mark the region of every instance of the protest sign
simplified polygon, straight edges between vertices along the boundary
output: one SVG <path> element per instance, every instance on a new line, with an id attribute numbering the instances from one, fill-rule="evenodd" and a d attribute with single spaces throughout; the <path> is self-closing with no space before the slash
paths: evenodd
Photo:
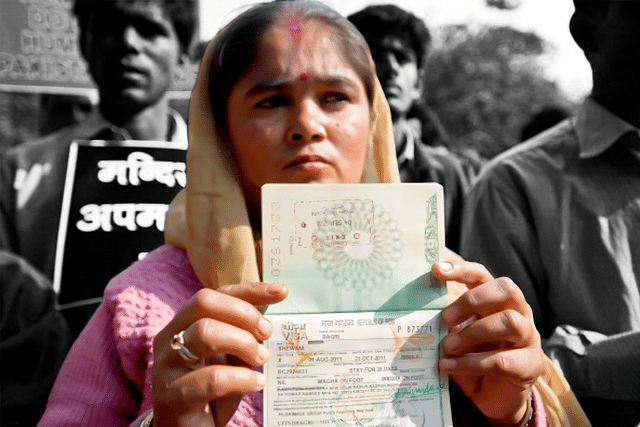
<path id="1" fill-rule="evenodd" d="M 169 204 L 175 196 L 186 185 L 185 150 L 177 148 L 167 148 L 165 142 L 126 141 L 122 142 L 84 141 L 71 143 L 55 262 L 54 287 L 59 296 L 59 303 L 62 310 L 94 305 L 101 300 L 106 285 L 111 278 L 148 253 L 164 243 L 164 231 L 165 217 Z"/>

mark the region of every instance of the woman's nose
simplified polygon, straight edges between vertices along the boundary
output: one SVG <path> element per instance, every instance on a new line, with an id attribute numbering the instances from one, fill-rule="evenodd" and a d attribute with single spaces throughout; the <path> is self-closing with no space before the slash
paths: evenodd
<path id="1" fill-rule="evenodd" d="M 318 142 L 324 140 L 327 136 L 326 129 L 324 123 L 324 116 L 321 107 L 315 101 L 307 100 L 301 103 L 297 108 L 292 109 L 292 114 L 290 126 L 288 132 L 288 140 L 295 143 L 308 142 Z"/>

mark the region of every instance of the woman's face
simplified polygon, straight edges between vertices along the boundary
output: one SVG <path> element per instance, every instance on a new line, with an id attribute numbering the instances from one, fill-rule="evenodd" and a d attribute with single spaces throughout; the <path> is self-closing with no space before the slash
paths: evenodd
<path id="1" fill-rule="evenodd" d="M 243 188 L 251 203 L 259 203 L 261 186 L 266 183 L 358 183 L 363 171 L 370 125 L 370 110 L 364 83 L 353 68 L 341 54 L 327 26 L 314 21 L 303 23 L 292 17 L 281 25 L 276 24 L 266 31 L 260 43 L 259 59 L 233 87 L 227 101 L 227 122 L 232 151 L 241 176 Z"/>

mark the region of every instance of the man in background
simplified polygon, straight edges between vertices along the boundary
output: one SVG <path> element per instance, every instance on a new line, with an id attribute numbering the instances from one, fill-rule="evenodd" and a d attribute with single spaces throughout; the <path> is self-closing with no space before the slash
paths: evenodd
<path id="1" fill-rule="evenodd" d="M 484 263 L 493 275 L 509 276 L 521 287 L 532 308 L 537 327 L 543 338 L 543 348 L 562 370 L 595 427 L 602 426 L 640 426 L 640 78 L 640 1 L 598 1 L 574 0 L 575 11 L 570 24 L 571 35 L 585 54 L 593 72 L 593 90 L 575 117 L 564 121 L 548 131 L 504 153 L 489 163 L 467 195 L 463 221 L 461 254 L 468 259 Z"/>
<path id="2" fill-rule="evenodd" d="M 78 0 L 73 9 L 78 19 L 80 48 L 98 89 L 100 99 L 97 111 L 79 124 L 48 135 L 37 141 L 27 142 L 5 153 L 0 164 L 2 189 L 0 203 L 0 247 L 20 254 L 48 277 L 52 279 L 56 237 L 69 146 L 72 141 L 97 139 L 114 140 L 162 140 L 186 148 L 186 129 L 184 121 L 169 108 L 167 92 L 171 85 L 175 69 L 190 45 L 195 25 L 195 5 L 189 1 L 104 1 Z"/>
<path id="3" fill-rule="evenodd" d="M 167 141 L 167 147 L 187 148 L 187 133 L 185 121 L 169 107 L 168 91 L 171 86 L 176 68 L 187 56 L 196 26 L 196 5 L 193 0 L 174 1 L 170 0 L 110 0 L 106 1 L 76 0 L 73 11 L 78 20 L 80 49 L 99 92 L 99 103 L 95 110 L 78 124 L 67 127 L 35 141 L 26 142 L 4 152 L 0 158 L 0 248 L 17 254 L 48 278 L 53 279 L 57 236 L 70 144 L 76 140 L 142 140 Z M 70 326 L 77 333 L 83 324 Z"/>
<path id="4" fill-rule="evenodd" d="M 466 174 L 460 159 L 445 147 L 446 135 L 435 113 L 427 107 L 424 90 L 427 58 L 431 42 L 431 35 L 423 21 L 411 13 L 393 5 L 374 5 L 352 14 L 348 18 L 364 36 L 370 48 L 378 76 L 391 111 L 394 136 L 401 180 L 405 182 L 436 182 L 442 184 L 444 189 L 446 215 L 445 219 L 447 247 L 457 251 L 459 245 L 459 231 L 463 197 L 471 178 Z"/>

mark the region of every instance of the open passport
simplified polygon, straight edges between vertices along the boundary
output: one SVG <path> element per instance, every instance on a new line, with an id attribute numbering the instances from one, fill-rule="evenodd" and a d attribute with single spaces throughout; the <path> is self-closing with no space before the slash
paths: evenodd
<path id="1" fill-rule="evenodd" d="M 442 259 L 444 248 L 443 188 L 438 184 L 268 184 L 262 187 L 263 278 L 265 282 L 285 283 L 290 291 L 286 300 L 268 307 L 266 315 L 274 326 L 274 334 L 264 343 L 271 355 L 264 369 L 267 380 L 264 395 L 264 424 L 268 426 L 344 426 L 389 427 L 413 426 L 452 427 L 447 376 L 438 371 L 439 345 L 446 332 L 440 318 L 441 311 L 447 304 L 446 283 L 431 276 L 431 266 Z"/>

